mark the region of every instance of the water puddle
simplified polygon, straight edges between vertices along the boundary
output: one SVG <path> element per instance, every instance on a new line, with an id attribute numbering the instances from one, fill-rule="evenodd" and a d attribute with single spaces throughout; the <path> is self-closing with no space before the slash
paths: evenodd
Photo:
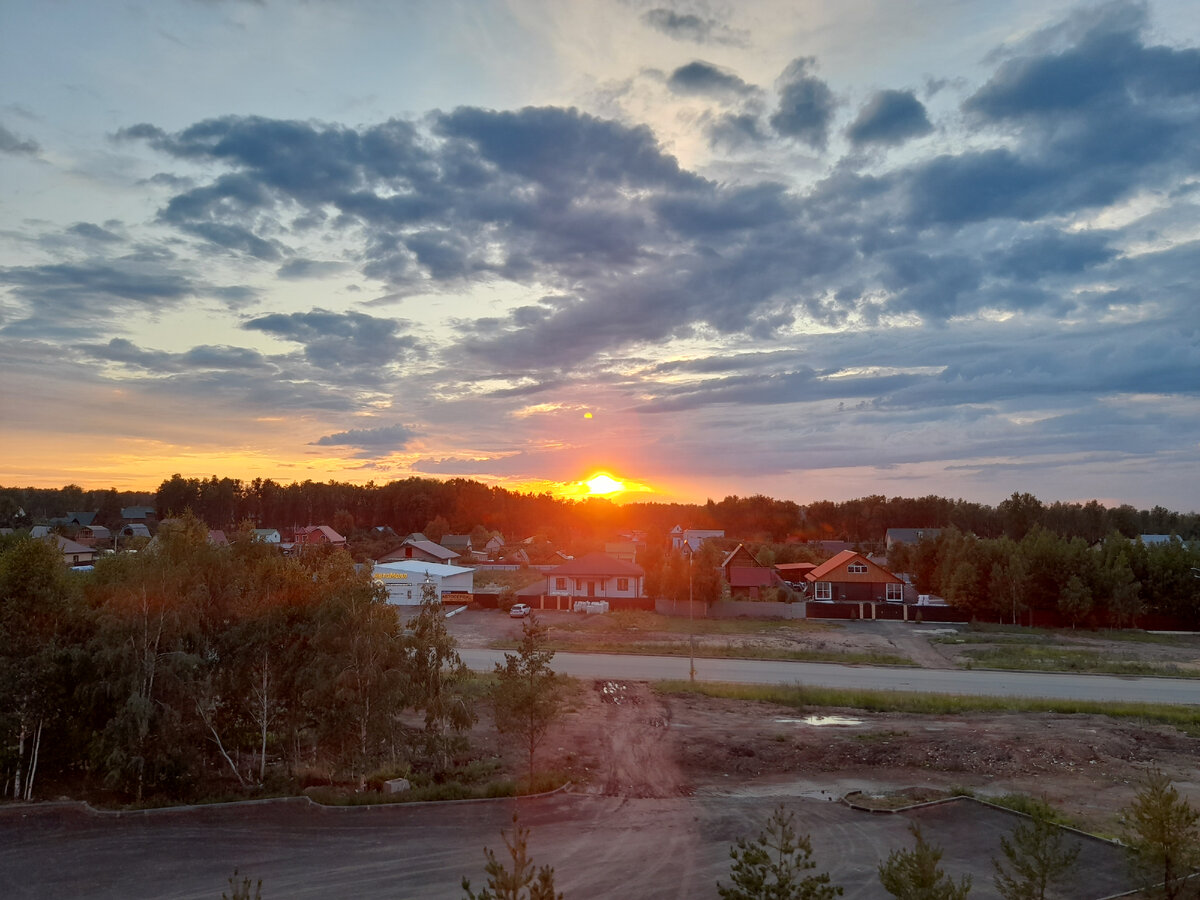
<path id="1" fill-rule="evenodd" d="M 837 726 L 854 726 L 863 724 L 863 720 L 851 717 L 833 715 L 825 716 L 811 715 L 801 718 L 776 718 L 775 723 L 780 724 L 803 724 L 816 727 Z"/>

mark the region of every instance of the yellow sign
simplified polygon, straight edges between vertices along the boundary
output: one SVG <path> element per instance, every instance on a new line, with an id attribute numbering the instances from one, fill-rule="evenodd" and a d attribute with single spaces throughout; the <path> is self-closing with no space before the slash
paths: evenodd
<path id="1" fill-rule="evenodd" d="M 374 573 L 373 578 L 380 581 L 391 580 L 398 580 L 407 581 L 409 577 L 409 573 Z"/>

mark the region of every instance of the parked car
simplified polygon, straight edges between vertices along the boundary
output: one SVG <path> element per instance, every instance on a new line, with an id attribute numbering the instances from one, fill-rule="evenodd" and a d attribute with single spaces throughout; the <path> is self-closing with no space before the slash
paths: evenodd
<path id="1" fill-rule="evenodd" d="M 510 617 L 517 618 L 521 618 L 529 616 L 531 612 L 531 609 L 529 605 L 522 603 L 517 603 L 512 606 L 509 613 Z"/>

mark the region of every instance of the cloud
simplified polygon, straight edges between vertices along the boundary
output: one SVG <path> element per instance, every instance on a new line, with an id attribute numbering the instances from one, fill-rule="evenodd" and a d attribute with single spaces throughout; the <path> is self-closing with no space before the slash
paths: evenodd
<path id="1" fill-rule="evenodd" d="M 261 332 L 286 341 L 302 345 L 305 360 L 325 373 L 326 378 L 341 372 L 348 378 L 377 384 L 383 381 L 385 372 L 411 357 L 418 347 L 415 338 L 400 333 L 406 323 L 355 312 L 342 313 L 315 308 L 309 313 L 274 313 L 252 319 L 243 324 L 243 329 Z"/>
<path id="2" fill-rule="evenodd" d="M 932 126 L 928 119 L 924 106 L 911 91 L 884 90 L 876 93 L 864 106 L 846 133 L 853 145 L 874 144 L 896 145 L 931 132 Z"/>
<path id="3" fill-rule="evenodd" d="M 712 64 L 698 60 L 676 68 L 667 79 L 667 85 L 674 93 L 722 96 L 743 96 L 754 93 L 755 89 L 733 73 Z"/>
<path id="4" fill-rule="evenodd" d="M 22 156 L 35 156 L 39 154 L 41 148 L 37 142 L 28 138 L 21 138 L 4 126 L 0 124 L 0 153 Z"/>
<path id="5" fill-rule="evenodd" d="M 125 260 L 88 260 L 86 261 L 0 268 L 0 285 L 6 285 L 23 306 L 9 313 L 0 326 L 0 333 L 30 337 L 83 335 L 135 312 L 156 313 L 204 292 L 204 286 L 185 275 L 152 262 Z"/>
<path id="6" fill-rule="evenodd" d="M 113 338 L 106 344 L 80 344 L 76 347 L 92 358 L 123 364 L 159 374 L 174 373 L 200 369 L 227 370 L 256 370 L 266 368 L 268 363 L 261 353 L 250 349 L 225 346 L 201 345 L 179 353 L 142 349 L 125 338 Z"/>
<path id="7" fill-rule="evenodd" d="M 387 455 L 392 452 L 406 448 L 413 438 L 419 436 L 420 432 L 406 425 L 397 424 L 363 429 L 355 429 L 323 436 L 309 445 L 314 446 L 345 446 L 358 448 L 364 452 L 357 455 L 363 458 L 373 458 Z"/>
<path id="8" fill-rule="evenodd" d="M 115 243 L 123 241 L 121 237 L 109 230 L 91 223 L 79 222 L 65 229 L 68 233 L 91 241 L 106 243 Z"/>
<path id="9" fill-rule="evenodd" d="M 770 118 L 770 123 L 776 132 L 786 137 L 795 138 L 817 150 L 824 150 L 827 145 L 829 130 L 836 106 L 836 101 L 830 88 L 825 82 L 811 74 L 816 64 L 815 58 L 808 57 L 795 59 L 785 70 L 779 80 L 779 107 Z"/>
<path id="10" fill-rule="evenodd" d="M 745 46 L 747 39 L 747 33 L 733 29 L 716 19 L 706 18 L 690 13 L 680 13 L 664 8 L 654 8 L 644 13 L 640 19 L 646 25 L 674 39 L 701 44 L 722 44 L 736 46 Z"/>

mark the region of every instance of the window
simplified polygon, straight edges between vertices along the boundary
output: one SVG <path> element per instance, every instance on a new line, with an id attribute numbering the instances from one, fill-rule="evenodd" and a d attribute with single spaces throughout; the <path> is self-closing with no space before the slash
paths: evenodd
<path id="1" fill-rule="evenodd" d="M 555 582 L 555 591 L 564 591 L 567 589 L 566 578 L 562 577 L 556 577 Z"/>
<path id="2" fill-rule="evenodd" d="M 850 564 L 847 568 L 847 572 L 855 574 L 865 574 L 868 570 L 867 566 L 862 563 L 857 562 Z"/>
<path id="3" fill-rule="evenodd" d="M 815 600 L 832 600 L 832 586 L 830 582 L 817 582 L 815 588 Z"/>
<path id="4" fill-rule="evenodd" d="M 903 602 L 903 584 L 889 583 L 886 586 L 886 600 L 889 602 Z"/>
<path id="5" fill-rule="evenodd" d="M 624 577 L 619 577 L 617 580 L 617 591 L 627 592 L 629 589 L 629 579 Z"/>

